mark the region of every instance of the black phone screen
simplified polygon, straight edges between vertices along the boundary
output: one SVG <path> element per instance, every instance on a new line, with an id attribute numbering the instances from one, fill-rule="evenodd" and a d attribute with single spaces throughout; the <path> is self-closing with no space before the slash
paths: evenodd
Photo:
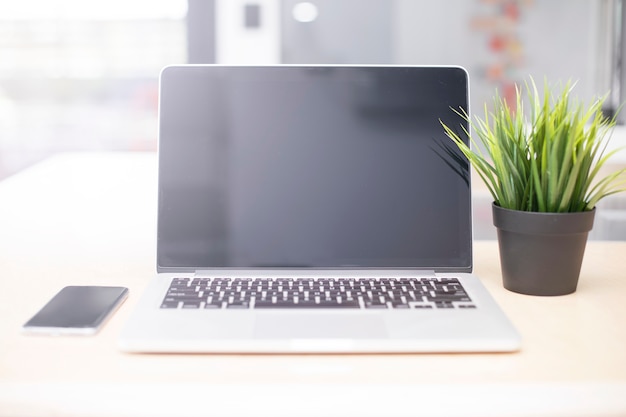
<path id="1" fill-rule="evenodd" d="M 36 314 L 24 326 L 24 330 L 43 331 L 50 328 L 62 333 L 64 329 L 79 329 L 78 333 L 94 331 L 100 326 L 112 311 L 124 301 L 128 293 L 128 289 L 123 287 L 93 286 L 66 286 L 58 293 Z"/>

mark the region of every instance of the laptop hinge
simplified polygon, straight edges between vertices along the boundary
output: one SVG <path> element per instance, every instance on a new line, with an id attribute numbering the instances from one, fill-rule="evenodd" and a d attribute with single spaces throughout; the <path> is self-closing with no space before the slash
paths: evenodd
<path id="1" fill-rule="evenodd" d="M 310 268 L 298 270 L 279 270 L 268 271 L 264 274 L 255 274 L 257 275 L 263 275 L 275 273 L 278 275 L 282 275 L 286 274 L 295 277 L 301 273 L 301 275 L 331 275 L 335 273 L 339 276 L 365 275 L 374 277 L 379 275 L 382 276 L 398 276 L 396 277 L 406 276 L 410 277 L 415 276 L 425 277 L 436 276 L 435 270 L 400 268 L 343 268 L 339 269 L 327 268 L 320 268 L 318 269 Z M 194 276 L 199 277 L 215 276 L 221 273 L 230 276 L 234 273 L 240 273 L 244 275 L 254 274 L 255 270 L 246 271 L 246 270 L 233 271 L 225 270 L 203 269 L 195 271 Z"/>

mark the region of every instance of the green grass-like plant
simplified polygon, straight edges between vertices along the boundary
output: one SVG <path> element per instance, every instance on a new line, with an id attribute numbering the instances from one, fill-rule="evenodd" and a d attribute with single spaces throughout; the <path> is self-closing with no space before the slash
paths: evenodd
<path id="1" fill-rule="evenodd" d="M 574 84 L 568 82 L 558 96 L 553 96 L 550 86 L 545 82 L 543 96 L 539 92 L 533 79 L 525 84 L 530 111 L 529 117 L 525 111 L 521 89 L 516 87 L 516 111 L 512 110 L 505 100 L 497 94 L 494 99 L 494 109 L 491 113 L 485 105 L 485 117 L 471 119 L 464 109 L 452 109 L 470 124 L 475 136 L 471 135 L 463 125 L 462 130 L 470 139 L 471 147 L 466 144 L 456 132 L 442 122 L 445 132 L 467 158 L 485 183 L 498 206 L 508 209 L 538 212 L 578 212 L 592 210 L 598 201 L 607 196 L 626 190 L 626 168 L 615 171 L 598 180 L 598 173 L 608 159 L 619 150 L 606 152 L 612 129 L 616 123 L 615 117 L 608 118 L 602 114 L 602 107 L 607 96 L 596 100 L 586 108 L 580 101 L 570 98 Z"/>

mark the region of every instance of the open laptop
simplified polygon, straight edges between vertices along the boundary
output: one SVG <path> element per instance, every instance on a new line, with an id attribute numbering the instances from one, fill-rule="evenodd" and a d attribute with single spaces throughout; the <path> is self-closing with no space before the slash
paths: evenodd
<path id="1" fill-rule="evenodd" d="M 468 109 L 468 75 L 461 67 L 377 66 L 248 66 L 190 65 L 166 67 L 160 76 L 157 276 L 151 281 L 122 332 L 119 342 L 121 350 L 132 352 L 486 352 L 519 350 L 520 337 L 478 279 L 472 275 L 472 229 L 468 164 L 445 135 L 440 120 L 450 126 L 468 126 L 452 109 Z"/>

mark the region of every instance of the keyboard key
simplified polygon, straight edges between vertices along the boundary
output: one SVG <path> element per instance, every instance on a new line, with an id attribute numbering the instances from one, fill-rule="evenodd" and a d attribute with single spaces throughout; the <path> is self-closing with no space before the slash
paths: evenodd
<path id="1" fill-rule="evenodd" d="M 391 304 L 393 308 L 406 309 L 410 308 L 408 303 L 404 303 L 400 301 L 391 301 Z"/>
<path id="2" fill-rule="evenodd" d="M 200 301 L 184 301 L 182 307 L 184 309 L 198 309 L 200 306 Z"/>
<path id="3" fill-rule="evenodd" d="M 218 309 L 222 307 L 223 302 L 221 301 L 214 301 L 210 302 L 206 302 L 204 308 L 207 309 Z"/>
<path id="4" fill-rule="evenodd" d="M 317 303 L 313 301 L 305 301 L 296 303 L 291 301 L 286 302 L 284 301 L 278 301 L 276 302 L 259 300 L 255 302 L 255 308 L 359 308 L 359 305 L 357 301 L 351 302 L 338 303 L 336 302 L 322 302 Z"/>
<path id="5" fill-rule="evenodd" d="M 242 301 L 240 301 L 238 302 L 227 303 L 226 308 L 240 309 L 247 309 L 250 307 L 249 306 L 248 302 Z"/>
<path id="6" fill-rule="evenodd" d="M 373 302 L 367 301 L 365 303 L 365 307 L 369 309 L 384 309 L 388 308 L 387 304 L 385 303 L 376 302 L 372 301 Z"/>
<path id="7" fill-rule="evenodd" d="M 178 308 L 178 301 L 174 301 L 176 302 L 164 302 L 162 303 L 160 308 L 165 309 L 174 309 Z"/>

